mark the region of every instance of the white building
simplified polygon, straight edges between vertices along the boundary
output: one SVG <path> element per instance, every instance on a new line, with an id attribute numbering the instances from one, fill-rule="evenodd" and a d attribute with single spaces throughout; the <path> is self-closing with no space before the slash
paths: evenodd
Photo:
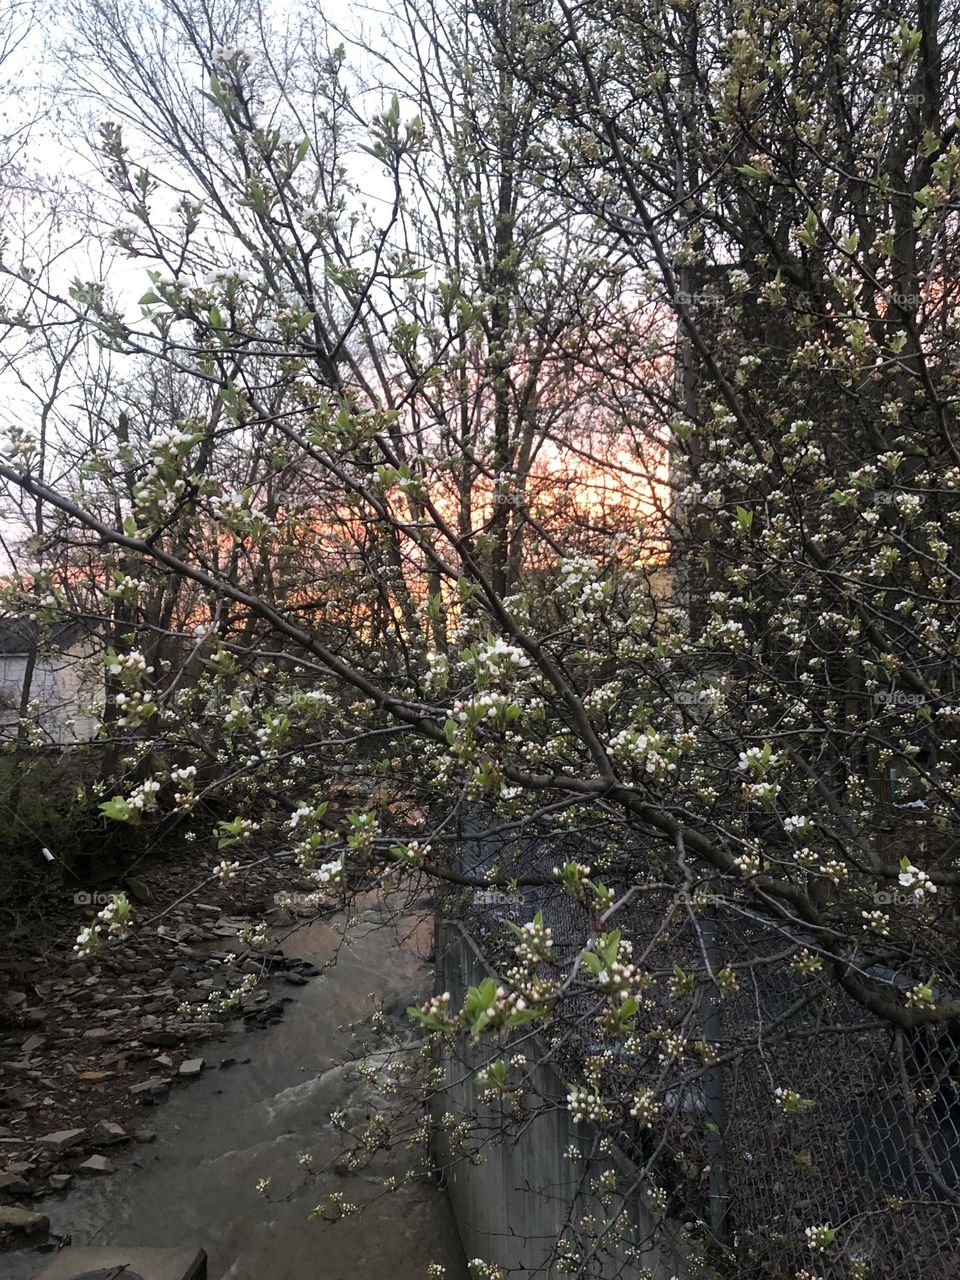
<path id="1" fill-rule="evenodd" d="M 103 645 L 91 625 L 81 621 L 58 623 L 45 627 L 25 618 L 0 618 L 0 743 L 17 738 L 25 680 L 30 676 L 28 699 L 29 742 L 53 745 L 69 745 L 91 740 L 98 733 L 104 699 Z"/>

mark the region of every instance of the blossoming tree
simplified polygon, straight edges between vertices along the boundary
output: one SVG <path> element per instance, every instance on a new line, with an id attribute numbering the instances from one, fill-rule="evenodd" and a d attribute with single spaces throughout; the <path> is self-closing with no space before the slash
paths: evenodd
<path id="1" fill-rule="evenodd" d="M 819 2 L 746 12 L 732 25 L 700 4 L 410 6 L 396 16 L 406 51 L 378 64 L 384 102 L 370 112 L 345 56 L 308 17 L 278 31 L 260 10 L 170 5 L 158 27 L 89 0 L 76 13 L 75 89 L 110 109 L 99 138 L 115 248 L 149 273 L 149 286 L 131 310 L 100 282 L 30 286 L 35 297 L 120 360 L 149 359 L 190 386 L 190 413 L 158 399 L 172 420 L 136 453 L 89 456 L 116 509 L 38 471 L 28 424 L 13 433 L 0 476 L 51 515 L 76 554 L 117 556 L 120 594 L 178 583 L 178 616 L 124 615 L 109 661 L 113 706 L 133 738 L 141 776 L 103 801 L 116 820 L 178 814 L 211 841 L 219 874 L 240 875 L 248 847 L 289 843 L 325 900 L 444 886 L 451 911 L 489 891 L 519 894 L 524 916 L 489 945 L 493 977 L 454 1003 L 442 993 L 415 1016 L 440 1043 L 490 1046 L 477 1073 L 517 1127 L 550 1100 L 530 1096 L 531 1056 L 564 1063 L 569 1117 L 629 1140 L 663 1215 L 678 1187 L 699 1186 L 690 1245 L 696 1260 L 732 1266 L 736 1199 L 723 1170 L 720 1064 L 755 1060 L 792 1169 L 810 1156 L 790 1135 L 817 1110 L 811 1082 L 779 1054 L 810 1031 L 799 1014 L 814 1001 L 836 1001 L 818 1035 L 866 1025 L 941 1053 L 960 1012 L 955 964 L 957 651 L 956 228 L 958 165 L 952 23 L 924 1 L 908 19 Z M 785 1213 L 775 1260 L 744 1252 L 742 1267 L 812 1266 L 866 1277 L 862 1234 L 878 1209 L 834 1202 L 820 1221 Z M 935 1211 L 950 1205 L 956 1180 L 928 1136 L 938 1090 L 916 1077 L 904 1093 L 928 1089 L 931 1115 L 908 1118 Z M 554 1256 L 572 1274 L 596 1274 L 620 1226 L 571 1223 Z M 144 655 L 144 634 L 188 638 L 197 659 L 188 681 Z M 721 1012 L 761 1005 L 747 1035 L 723 1032 Z M 465 828 L 506 852 L 465 865 Z M 231 814 L 205 832 L 196 806 L 212 793 Z M 68 582 L 51 574 L 49 610 L 62 609 Z M 546 828 L 557 855 L 533 856 Z"/>

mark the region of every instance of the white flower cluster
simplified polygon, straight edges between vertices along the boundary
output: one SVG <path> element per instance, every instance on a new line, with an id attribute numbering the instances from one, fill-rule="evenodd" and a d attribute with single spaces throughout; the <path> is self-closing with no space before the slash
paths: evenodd
<path id="1" fill-rule="evenodd" d="M 551 929 L 543 924 L 539 918 L 522 924 L 520 931 L 522 935 L 515 946 L 515 953 L 522 962 L 532 964 L 547 959 L 553 947 L 553 938 Z"/>
<path id="2" fill-rule="evenodd" d="M 739 770 L 746 771 L 755 766 L 755 762 L 762 763 L 762 748 L 754 746 L 739 754 Z"/>
<path id="3" fill-rule="evenodd" d="M 288 825 L 290 829 L 295 829 L 298 825 L 301 819 L 314 816 L 314 809 L 310 806 L 301 805 L 292 813 L 288 821 Z"/>
<path id="4" fill-rule="evenodd" d="M 677 1032 L 668 1032 L 662 1036 L 660 1051 L 660 1059 L 662 1063 L 667 1064 L 682 1057 L 686 1050 L 687 1046 L 685 1038 Z"/>
<path id="5" fill-rule="evenodd" d="M 147 665 L 145 656 L 139 651 L 133 650 L 123 654 L 114 655 L 113 660 L 108 664 L 107 671 L 113 675 L 120 675 L 124 673 L 141 674 L 152 674 L 154 668 Z"/>
<path id="6" fill-rule="evenodd" d="M 86 959 L 99 949 L 104 936 L 122 939 L 128 935 L 131 912 L 131 905 L 125 894 L 117 893 L 98 913 L 93 923 L 89 926 L 82 928 L 78 934 L 74 950 L 79 959 Z"/>
<path id="7" fill-rule="evenodd" d="M 608 1110 L 600 1094 L 584 1086 L 573 1086 L 567 1096 L 567 1107 L 575 1123 L 586 1123 L 590 1122 L 601 1123 L 608 1118 Z"/>
<path id="8" fill-rule="evenodd" d="M 139 812 L 150 811 L 155 805 L 155 798 L 161 787 L 160 782 L 156 779 L 151 778 L 143 780 L 126 799 L 127 805 Z"/>
<path id="9" fill-rule="evenodd" d="M 595 981 L 615 999 L 619 1001 L 637 993 L 637 988 L 643 985 L 644 977 L 632 962 L 633 945 L 630 940 L 621 938 L 618 945 L 616 958 L 610 965 L 603 965 L 595 975 Z"/>
<path id="10" fill-rule="evenodd" d="M 484 1261 L 478 1258 L 470 1259 L 468 1264 L 471 1274 L 471 1280 L 504 1280 L 504 1271 L 498 1266 Z"/>
<path id="11" fill-rule="evenodd" d="M 803 815 L 791 815 L 783 819 L 783 828 L 787 834 L 792 834 L 806 830 L 809 825 L 809 818 Z"/>
<path id="12" fill-rule="evenodd" d="M 715 617 L 710 619 L 704 634 L 706 638 L 712 642 L 734 649 L 741 647 L 746 642 L 746 630 L 740 622 L 730 619 L 723 621 Z"/>
<path id="13" fill-rule="evenodd" d="M 604 596 L 604 587 L 600 580 L 598 566 L 592 561 L 583 557 L 572 557 L 563 561 L 560 568 L 560 592 L 576 605 L 582 608 L 595 607 L 602 603 Z"/>
<path id="14" fill-rule="evenodd" d="M 99 932 L 95 926 L 83 927 L 78 934 L 74 950 L 79 959 L 87 958 L 94 953 L 99 944 Z"/>
<path id="15" fill-rule="evenodd" d="M 150 440 L 150 448 L 157 453 L 177 448 L 179 445 L 191 442 L 195 437 L 189 432 L 175 427 L 159 433 Z"/>
<path id="16" fill-rule="evenodd" d="M 444 688 L 449 678 L 449 662 L 445 654 L 435 651 L 430 651 L 426 654 L 427 670 L 424 676 L 424 683 L 427 688 Z"/>
<path id="17" fill-rule="evenodd" d="M 865 926 L 882 937 L 889 936 L 890 917 L 888 913 L 876 909 L 861 911 Z"/>
<path id="18" fill-rule="evenodd" d="M 229 282 L 234 280 L 243 283 L 249 283 L 252 278 L 248 271 L 234 267 L 232 268 L 219 268 L 208 272 L 204 275 L 202 283 L 208 286 Z"/>
<path id="19" fill-rule="evenodd" d="M 301 695 L 304 699 L 312 703 L 318 708 L 330 709 L 335 706 L 335 700 L 330 694 L 323 690 L 319 689 L 315 689 L 306 691 Z"/>
<path id="20" fill-rule="evenodd" d="M 414 839 L 404 844 L 394 846 L 391 852 L 401 863 L 416 867 L 422 866 L 425 861 L 431 857 L 432 847 L 429 843 L 422 843 Z"/>
<path id="21" fill-rule="evenodd" d="M 241 977 L 239 984 L 222 991 L 217 990 L 210 992 L 203 1004 L 199 1006 L 192 1006 L 187 1000 L 178 1005 L 178 1012 L 183 1016 L 195 1015 L 207 1022 L 217 1014 L 228 1013 L 237 1008 L 248 994 L 257 986 L 259 979 L 256 973 L 247 973 Z"/>
<path id="22" fill-rule="evenodd" d="M 937 886 L 932 883 L 927 873 L 916 867 L 912 864 L 908 864 L 899 874 L 899 884 L 904 888 L 912 891 L 912 895 L 917 902 L 922 901 L 925 895 L 932 895 L 937 893 Z"/>
<path id="23" fill-rule="evenodd" d="M 935 1003 L 932 982 L 918 983 L 906 992 L 906 1003 L 909 1008 L 935 1008 Z"/>
<path id="24" fill-rule="evenodd" d="M 249 949 L 257 949 L 261 950 L 266 946 L 268 939 L 268 930 L 266 922 L 261 920 L 254 926 L 247 925 L 240 929 L 238 935 L 243 945 Z"/>
<path id="25" fill-rule="evenodd" d="M 820 864 L 819 869 L 820 873 L 828 878 L 837 886 L 847 879 L 850 873 L 849 867 L 843 862 L 838 859 L 830 859 Z"/>
<path id="26" fill-rule="evenodd" d="M 13 424 L 7 431 L 8 445 L 8 452 L 11 458 L 23 460 L 28 470 L 33 459 L 39 455 L 40 447 L 37 439 L 26 430 Z"/>
<path id="27" fill-rule="evenodd" d="M 342 858 L 323 863 L 310 874 L 310 879 L 320 885 L 332 884 L 340 880 L 343 874 L 344 866 Z"/>
<path id="28" fill-rule="evenodd" d="M 219 876 L 221 885 L 226 886 L 230 884 L 235 878 L 240 869 L 241 865 L 238 861 L 221 860 L 213 869 L 212 874 Z"/>
<path id="29" fill-rule="evenodd" d="M 511 699 L 504 694 L 487 691 L 469 699 L 459 700 L 454 704 L 451 713 L 451 718 L 461 723 L 486 719 L 494 720 L 511 705 Z"/>
<path id="30" fill-rule="evenodd" d="M 512 668 L 522 669 L 530 666 L 530 660 L 520 648 L 505 641 L 501 636 L 478 649 L 476 655 L 477 665 L 492 674 L 508 672 Z"/>
<path id="31" fill-rule="evenodd" d="M 238 699 L 224 717 L 223 724 L 228 727 L 240 727 L 248 722 L 250 715 L 250 708 Z"/>
<path id="32" fill-rule="evenodd" d="M 647 1126 L 656 1117 L 660 1110 L 656 1097 L 652 1090 L 642 1086 L 635 1093 L 630 1110 L 630 1115 L 642 1126 Z"/>
<path id="33" fill-rule="evenodd" d="M 750 276 L 745 270 L 737 268 L 729 272 L 727 278 L 731 288 L 734 293 L 743 293 L 750 288 Z"/>
<path id="34" fill-rule="evenodd" d="M 789 1115 L 807 1109 L 811 1104 L 810 1100 L 806 1099 L 797 1091 L 780 1086 L 773 1089 L 773 1096 L 780 1110 Z"/>
<path id="35" fill-rule="evenodd" d="M 773 781 L 765 781 L 745 782 L 743 786 L 743 793 L 745 800 L 765 806 L 769 806 L 775 801 L 781 790 L 780 784 Z"/>
<path id="36" fill-rule="evenodd" d="M 824 1252 L 829 1245 L 833 1243 L 836 1235 L 836 1229 L 827 1224 L 806 1227 L 804 1233 L 807 1245 L 813 1252 Z"/>
<path id="37" fill-rule="evenodd" d="M 225 65 L 243 65 L 253 61 L 251 52 L 240 46 L 221 44 L 213 47 L 211 54 L 212 61 L 216 64 Z"/>
<path id="38" fill-rule="evenodd" d="M 113 701 L 115 705 L 122 713 L 117 722 L 120 726 L 133 725 L 156 710 L 152 694 L 137 690 L 130 693 L 119 692 L 114 696 Z"/>
<path id="39" fill-rule="evenodd" d="M 637 729 L 626 729 L 620 731 L 609 740 L 610 754 L 616 759 L 626 763 L 631 763 L 643 769 L 646 773 L 658 778 L 664 778 L 676 771 L 677 765 L 673 756 L 676 750 L 668 744 L 665 735 L 649 730 L 642 732 Z"/>
<path id="40" fill-rule="evenodd" d="M 746 877 L 754 876 L 761 870 L 762 860 L 759 850 L 751 849 L 734 858 L 734 864 L 739 872 Z"/>

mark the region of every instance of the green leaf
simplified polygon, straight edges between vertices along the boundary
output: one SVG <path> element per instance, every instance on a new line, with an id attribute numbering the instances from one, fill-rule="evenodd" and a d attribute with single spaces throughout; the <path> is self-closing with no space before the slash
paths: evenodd
<path id="1" fill-rule="evenodd" d="M 126 800 L 119 796 L 115 796 L 108 800 L 100 803 L 99 808 L 105 817 L 118 821 L 130 821 L 131 813 L 130 807 Z"/>

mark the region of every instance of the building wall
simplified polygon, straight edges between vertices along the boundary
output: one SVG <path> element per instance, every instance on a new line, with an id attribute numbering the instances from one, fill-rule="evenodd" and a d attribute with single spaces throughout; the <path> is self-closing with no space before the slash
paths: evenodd
<path id="1" fill-rule="evenodd" d="M 570 1239 L 567 1223 L 580 1223 L 585 1214 L 593 1214 L 602 1225 L 611 1215 L 582 1183 L 582 1162 L 566 1159 L 565 1153 L 572 1145 L 586 1156 L 597 1138 L 588 1126 L 574 1124 L 563 1104 L 536 1111 L 524 1126 L 506 1125 L 502 1105 L 481 1102 L 473 1071 L 488 1056 L 464 1038 L 444 1061 L 446 1084 L 436 1103 L 437 1115 L 447 1111 L 469 1124 L 471 1143 L 479 1147 L 477 1161 L 451 1157 L 442 1131 L 438 1130 L 436 1157 L 442 1169 L 466 1256 L 497 1264 L 516 1277 L 560 1277 L 562 1273 L 548 1262 L 556 1241 L 563 1235 Z M 703 1280 L 709 1274 L 691 1263 L 678 1231 L 662 1229 L 639 1189 L 629 1195 L 614 1197 L 614 1217 L 623 1212 L 634 1225 L 634 1243 L 642 1248 L 642 1263 L 654 1280 Z M 456 922 L 440 920 L 437 927 L 437 991 L 449 991 L 453 1007 L 460 1007 L 468 987 L 478 985 L 490 972 L 469 934 Z M 567 1087 L 548 1063 L 533 1064 L 534 1055 L 528 1042 L 524 1047 L 532 1077 L 529 1096 L 564 1103 Z M 599 1249 L 589 1274 L 601 1280 L 621 1280 L 642 1275 L 637 1263 L 628 1263 L 616 1248 L 609 1252 Z M 590 1164 L 593 1178 L 606 1167 L 616 1168 L 621 1186 L 630 1184 L 632 1165 L 616 1150 L 610 1158 Z"/>
<path id="2" fill-rule="evenodd" d="M 38 655 L 31 680 L 30 697 L 39 707 L 37 720 L 45 739 L 51 743 L 66 745 L 91 740 L 98 733 L 103 696 L 103 672 L 102 659 L 91 643 L 58 653 Z M 20 703 L 27 666 L 27 655 L 0 655 L 0 742 L 16 737 Z"/>

